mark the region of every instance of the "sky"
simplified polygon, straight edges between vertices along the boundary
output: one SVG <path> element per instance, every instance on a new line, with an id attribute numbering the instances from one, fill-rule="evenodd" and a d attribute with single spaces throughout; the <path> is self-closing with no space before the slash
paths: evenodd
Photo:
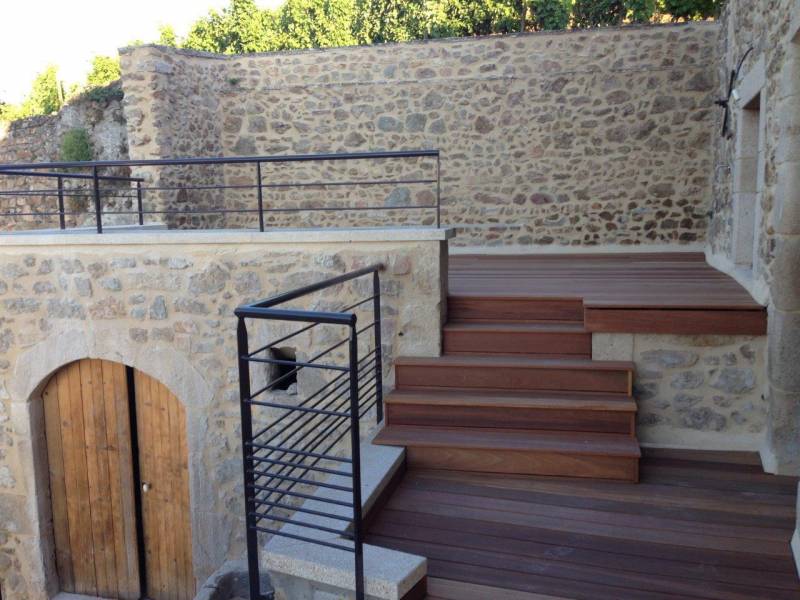
<path id="1" fill-rule="evenodd" d="M 213 8 L 220 9 L 228 4 L 228 0 L 135 0 L 123 3 L 118 0 L 3 0 L 0 15 L 0 101 L 16 103 L 24 99 L 35 76 L 50 64 L 58 65 L 61 79 L 67 83 L 83 82 L 95 54 L 116 55 L 117 49 L 134 40 L 150 42 L 157 40 L 159 27 L 163 25 L 172 25 L 179 36 L 185 34 L 192 22 Z M 259 0 L 258 5 L 266 7 L 276 7 L 282 0 Z"/>

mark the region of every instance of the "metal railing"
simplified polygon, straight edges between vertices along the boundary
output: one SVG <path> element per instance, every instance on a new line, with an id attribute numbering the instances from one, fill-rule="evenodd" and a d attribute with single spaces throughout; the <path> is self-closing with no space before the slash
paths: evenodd
<path id="1" fill-rule="evenodd" d="M 182 219 L 198 215 L 224 217 L 230 215 L 240 215 L 251 218 L 261 232 L 266 228 L 265 218 L 271 215 L 294 213 L 361 211 L 420 211 L 434 214 L 430 221 L 439 227 L 441 218 L 440 150 L 396 151 L 206 158 L 0 164 L 0 231 L 5 221 L 26 217 L 58 221 L 60 229 L 67 229 L 67 217 L 89 217 L 98 234 L 103 232 L 104 219 L 122 220 L 129 218 L 142 226 L 148 217 Z M 267 194 L 299 189 L 308 190 L 390 188 L 429 186 L 423 202 L 402 202 L 410 193 L 393 200 L 368 204 L 313 206 L 301 201 L 295 206 L 286 206 L 268 202 Z M 393 161 L 393 168 L 400 169 L 396 163 L 407 159 L 430 160 L 409 175 L 396 179 L 374 175 L 374 171 L 354 178 L 330 180 L 315 177 L 325 164 L 336 164 L 342 161 Z M 271 179 L 263 171 L 265 164 L 314 163 L 311 173 L 304 173 L 306 180 L 280 181 Z M 65 205 L 65 198 L 85 198 L 89 206 L 82 210 L 69 210 Z M 134 169 L 151 174 L 148 178 L 109 174 L 109 170 L 129 173 Z M 21 210 L 11 211 L 4 207 L 3 201 L 17 201 Z M 25 178 L 21 186 L 7 185 L 8 178 Z M 47 199 L 55 199 L 55 206 L 34 210 L 39 205 L 47 205 Z M 192 167 L 206 170 L 194 173 L 186 171 Z M 55 187 L 45 185 L 53 179 L 56 183 Z M 64 182 L 70 182 L 73 188 L 65 188 Z M 390 169 L 378 169 L 382 173 Z"/>
<path id="2" fill-rule="evenodd" d="M 360 422 L 374 407 L 378 423 L 383 420 L 380 282 L 379 273 L 383 267 L 377 264 L 236 308 L 237 332 L 247 549 L 251 600 L 265 600 L 259 586 L 259 533 L 280 536 L 354 553 L 356 600 L 364 599 L 364 583 L 360 443 Z M 313 311 L 276 307 L 323 290 L 329 297 L 335 287 L 348 283 L 367 296 L 336 311 Z M 300 359 L 299 353 L 292 360 L 275 352 L 281 346 L 326 327 L 340 333 L 322 339 L 337 340 L 322 350 L 308 346 L 309 358 Z M 291 327 L 296 322 L 304 325 L 250 350 L 249 320 L 253 329 L 260 326 Z M 299 377 L 308 370 L 328 374 L 328 380 L 320 383 L 319 375 L 310 378 L 313 390 L 306 390 Z M 299 392 L 294 403 L 290 401 L 291 396 L 274 393 L 294 380 Z M 255 384 L 252 367 L 272 369 L 261 385 Z M 359 339 L 365 345 L 364 335 L 371 329 L 371 349 L 359 357 Z M 358 323 L 358 310 L 369 312 L 371 322 L 362 326 Z M 302 490 L 302 486 L 322 488 L 327 494 L 314 495 Z M 317 500 L 314 510 L 297 506 L 302 500 Z M 338 538 L 313 536 L 314 531 L 337 534 Z M 365 286 L 355 285 L 360 278 L 372 278 Z M 344 440 L 349 438 L 349 448 L 341 449 Z"/>

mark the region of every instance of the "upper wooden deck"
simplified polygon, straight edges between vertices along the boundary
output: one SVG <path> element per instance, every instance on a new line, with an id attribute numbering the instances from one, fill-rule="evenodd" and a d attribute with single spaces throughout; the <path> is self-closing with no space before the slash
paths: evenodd
<path id="1" fill-rule="evenodd" d="M 643 254 L 499 255 L 451 255 L 449 259 L 449 295 L 462 299 L 489 297 L 514 299 L 537 298 L 554 302 L 582 300 L 585 326 L 587 331 L 690 334 L 738 334 L 761 335 L 766 334 L 766 310 L 752 298 L 748 292 L 732 278 L 708 265 L 700 253 L 675 253 Z"/>

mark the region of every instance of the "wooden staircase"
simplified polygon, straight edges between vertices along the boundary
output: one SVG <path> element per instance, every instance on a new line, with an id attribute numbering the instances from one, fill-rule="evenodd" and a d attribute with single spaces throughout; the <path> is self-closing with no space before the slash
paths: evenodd
<path id="1" fill-rule="evenodd" d="M 581 300 L 525 297 L 509 298 L 458 296 L 448 298 L 449 321 L 444 327 L 443 356 L 436 358 L 400 358 L 395 361 L 396 389 L 385 397 L 385 426 L 375 439 L 376 444 L 406 446 L 408 464 L 413 467 L 498 473 L 570 476 L 637 481 L 640 452 L 635 433 L 636 403 L 632 396 L 633 363 L 591 360 L 591 333 L 583 328 L 583 306 Z"/>

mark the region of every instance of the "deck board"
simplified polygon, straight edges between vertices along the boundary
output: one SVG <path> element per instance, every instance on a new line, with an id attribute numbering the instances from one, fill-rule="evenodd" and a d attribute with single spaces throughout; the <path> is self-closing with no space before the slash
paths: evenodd
<path id="1" fill-rule="evenodd" d="M 675 253 L 655 254 L 523 255 L 450 255 L 449 260 L 449 295 L 458 298 L 492 297 L 499 298 L 546 298 L 583 301 L 586 330 L 600 332 L 747 334 L 760 335 L 766 333 L 766 311 L 744 288 L 731 277 L 711 267 L 700 253 Z"/>
<path id="2" fill-rule="evenodd" d="M 796 478 L 768 476 L 755 466 L 752 454 L 646 450 L 641 463 L 642 484 L 618 482 L 423 470 L 409 470 L 370 521 L 367 542 L 426 556 L 429 560 L 429 599 L 499 598 L 516 600 L 546 598 L 594 600 L 684 598 L 717 599 L 778 599 L 800 597 L 800 585 L 789 545 L 793 530 Z"/>

